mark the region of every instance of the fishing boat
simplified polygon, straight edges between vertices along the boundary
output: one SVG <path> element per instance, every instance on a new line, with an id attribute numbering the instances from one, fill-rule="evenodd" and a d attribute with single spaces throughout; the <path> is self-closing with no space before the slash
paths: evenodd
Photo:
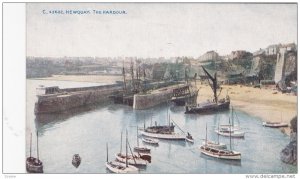
<path id="1" fill-rule="evenodd" d="M 211 147 L 203 145 L 203 146 L 200 147 L 200 149 L 201 153 L 202 153 L 209 156 L 216 158 L 222 159 L 237 160 L 241 160 L 241 153 L 239 152 L 228 150 L 224 150 Z"/>
<path id="2" fill-rule="evenodd" d="M 148 160 L 146 160 L 140 157 L 142 156 L 138 154 L 134 154 L 131 149 L 130 145 L 128 141 L 127 134 L 127 130 L 126 132 L 126 154 L 122 153 L 122 134 L 121 137 L 121 149 L 119 153 L 115 154 L 116 159 L 120 162 L 125 163 L 126 161 L 131 165 L 146 165 L 148 164 Z M 129 154 L 128 156 L 127 151 L 127 146 L 129 147 L 131 154 L 131 155 Z"/>
<path id="3" fill-rule="evenodd" d="M 207 140 L 207 123 L 206 126 L 206 137 L 205 141 L 201 142 L 203 143 L 201 144 L 212 148 L 221 149 L 225 149 L 227 148 L 226 144 L 222 143 L 219 142 L 219 134 L 218 137 L 218 141 L 213 141 Z"/>
<path id="4" fill-rule="evenodd" d="M 229 124 L 221 125 L 218 126 L 218 129 L 215 130 L 216 133 L 223 136 L 230 137 L 228 136 L 239 138 L 243 138 L 245 136 L 245 132 L 243 131 L 242 130 L 239 125 L 235 125 L 234 122 L 234 115 L 233 108 L 232 106 L 231 115 L 232 123 L 231 125 L 229 121 Z M 229 120 L 230 122 L 230 118 L 229 116 Z"/>
<path id="5" fill-rule="evenodd" d="M 142 138 L 142 141 L 146 143 L 151 144 L 158 145 L 159 144 L 159 140 L 158 139 L 146 138 Z"/>
<path id="6" fill-rule="evenodd" d="M 231 150 L 231 135 L 230 138 L 230 150 L 222 149 L 215 148 L 208 145 L 207 139 L 207 135 L 206 134 L 205 145 L 200 146 L 200 149 L 201 153 L 206 154 L 204 155 L 210 156 L 216 158 L 222 159 L 235 160 L 241 160 L 241 153 L 236 151 Z"/>
<path id="7" fill-rule="evenodd" d="M 168 115 L 168 109 L 167 111 L 168 125 L 160 126 L 155 122 L 155 126 L 151 126 L 146 128 L 144 123 L 144 130 L 140 133 L 144 136 L 152 138 L 164 139 L 173 140 L 186 140 L 186 136 L 184 131 L 172 120 L 173 121 L 171 124 L 170 119 L 171 121 L 170 115 Z M 182 133 L 175 133 L 174 131 L 175 125 L 177 126 L 179 130 L 181 130 Z"/>
<path id="8" fill-rule="evenodd" d="M 283 122 L 263 122 L 263 126 L 266 127 L 276 128 L 283 127 L 288 127 L 288 124 Z"/>
<path id="9" fill-rule="evenodd" d="M 214 95 L 214 99 L 212 100 L 207 100 L 207 102 L 203 102 L 198 104 L 186 105 L 186 109 L 185 113 L 195 113 L 200 114 L 212 112 L 227 110 L 229 110 L 230 104 L 230 99 L 228 95 L 227 94 L 226 98 L 220 99 L 218 99 L 218 96 L 220 95 L 221 91 L 220 91 L 219 95 L 217 95 L 217 90 L 218 86 L 217 81 L 217 74 L 215 73 L 214 77 L 210 74 L 208 73 L 206 69 L 202 66 L 202 68 L 208 77 L 208 82 L 210 86 L 213 91 Z M 212 85 L 209 81 L 209 78 L 212 82 Z"/>
<path id="10" fill-rule="evenodd" d="M 77 168 L 78 168 L 79 164 L 80 166 L 81 160 L 81 156 L 80 158 L 79 154 L 74 154 L 72 160 L 72 165 Z"/>
<path id="11" fill-rule="evenodd" d="M 138 146 L 134 147 L 134 151 L 140 153 L 150 153 L 151 151 L 151 149 L 144 146 L 140 146 L 139 144 L 138 133 L 138 126 L 137 128 L 137 145 Z"/>
<path id="12" fill-rule="evenodd" d="M 109 170 L 114 173 L 119 173 L 123 174 L 128 173 L 137 173 L 139 169 L 134 166 L 128 164 L 127 160 L 123 163 L 116 161 L 112 161 L 108 162 L 108 144 L 106 144 L 107 154 L 107 160 L 105 164 L 108 170 Z M 127 155 L 127 151 L 126 149 L 126 153 Z"/>
<path id="13" fill-rule="evenodd" d="M 26 168 L 27 172 L 32 173 L 43 173 L 43 164 L 41 160 L 39 160 L 39 156 L 38 143 L 38 132 L 36 133 L 37 137 L 37 157 L 38 158 L 32 157 L 31 153 L 32 145 L 32 135 L 31 133 L 30 144 L 30 155 L 26 160 Z"/>

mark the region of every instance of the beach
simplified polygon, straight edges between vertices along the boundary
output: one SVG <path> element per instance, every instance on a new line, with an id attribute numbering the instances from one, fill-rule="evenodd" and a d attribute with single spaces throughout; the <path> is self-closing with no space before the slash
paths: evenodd
<path id="1" fill-rule="evenodd" d="M 297 96 L 290 94 L 283 94 L 277 90 L 271 89 L 256 88 L 248 86 L 236 85 L 222 85 L 222 90 L 219 99 L 224 98 L 228 94 L 231 100 L 231 105 L 235 108 L 245 112 L 253 116 L 261 118 L 263 121 L 278 122 L 285 122 L 289 124 L 292 118 L 297 115 Z M 199 92 L 197 101 L 199 102 L 214 98 L 213 97 L 213 93 L 209 85 L 197 85 Z M 290 127 L 287 127 L 280 130 L 288 135 L 290 134 Z"/>
<path id="2" fill-rule="evenodd" d="M 253 116 L 258 117 L 262 119 L 262 121 L 279 122 L 285 122 L 289 124 L 292 118 L 297 115 L 297 96 L 290 94 L 283 94 L 276 90 L 272 89 L 256 88 L 248 86 L 238 85 L 222 85 L 222 90 L 218 99 L 225 98 L 227 93 L 230 97 L 231 101 L 231 105 L 235 108 L 245 112 Z M 107 75 L 103 76 L 95 75 L 53 75 L 52 77 L 42 78 L 37 79 L 50 80 L 66 81 L 89 82 L 98 82 L 110 84 L 116 81 L 123 81 L 122 76 L 111 76 Z M 202 102 L 213 98 L 213 93 L 209 85 L 197 83 L 197 87 L 199 91 L 197 102 Z M 290 134 L 290 127 L 286 127 L 281 129 L 281 131 L 288 135 Z"/>

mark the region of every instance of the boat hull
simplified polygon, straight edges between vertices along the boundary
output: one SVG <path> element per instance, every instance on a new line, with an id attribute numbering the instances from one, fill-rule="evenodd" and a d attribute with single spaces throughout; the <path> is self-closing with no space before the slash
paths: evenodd
<path id="1" fill-rule="evenodd" d="M 142 141 L 149 144 L 158 145 L 159 141 L 156 139 L 149 139 L 143 138 Z"/>
<path id="2" fill-rule="evenodd" d="M 219 135 L 220 135 L 228 137 L 240 138 L 244 138 L 245 132 L 235 131 L 230 131 L 232 132 L 226 131 L 220 131 L 216 130 L 215 132 Z"/>
<path id="3" fill-rule="evenodd" d="M 213 148 L 202 146 L 200 148 L 201 153 L 202 153 L 208 156 L 221 159 L 234 160 L 241 160 L 241 153 L 239 152 L 233 151 L 221 150 Z"/>
<path id="4" fill-rule="evenodd" d="M 136 152 L 143 153 L 150 153 L 151 151 L 151 149 L 144 147 L 134 147 L 134 151 Z"/>
<path id="5" fill-rule="evenodd" d="M 226 144 L 222 143 L 218 143 L 211 141 L 207 141 L 207 143 L 205 141 L 201 143 L 203 144 L 201 145 L 207 145 L 209 147 L 219 149 L 226 149 L 227 148 Z"/>
<path id="6" fill-rule="evenodd" d="M 204 105 L 200 105 L 192 107 L 186 106 L 186 109 L 185 113 L 187 114 L 192 113 L 202 114 L 214 112 L 218 111 L 222 111 L 229 110 L 230 105 L 230 101 L 226 101 L 226 102 L 215 104 L 217 103 L 208 103 Z"/>
<path id="7" fill-rule="evenodd" d="M 144 160 L 137 156 L 133 157 L 132 155 L 128 155 L 127 158 L 128 164 L 133 165 L 147 165 L 148 163 L 148 161 L 146 160 Z M 115 155 L 117 160 L 120 162 L 125 163 L 126 161 L 126 155 L 122 154 L 118 153 L 120 154 L 117 154 Z"/>
<path id="8" fill-rule="evenodd" d="M 276 128 L 284 127 L 288 127 L 288 124 L 284 123 L 271 123 L 263 122 L 263 126 L 265 127 Z"/>
<path id="9" fill-rule="evenodd" d="M 114 161 L 110 162 L 106 162 L 106 165 L 107 169 L 114 173 L 118 173 L 122 174 L 129 173 L 136 173 L 138 172 L 138 168 L 135 167 L 131 165 L 128 165 L 126 168 L 126 164 L 120 162 Z"/>
<path id="10" fill-rule="evenodd" d="M 185 135 L 177 134 L 179 133 L 165 134 L 151 133 L 143 131 L 142 130 L 141 134 L 148 137 L 156 138 L 161 139 L 176 140 L 185 140 L 186 138 L 186 136 Z"/>
<path id="11" fill-rule="evenodd" d="M 43 173 L 43 164 L 41 162 L 37 163 L 37 161 L 36 163 L 37 159 L 32 157 L 28 157 L 26 161 L 26 168 L 27 172 L 32 173 Z"/>

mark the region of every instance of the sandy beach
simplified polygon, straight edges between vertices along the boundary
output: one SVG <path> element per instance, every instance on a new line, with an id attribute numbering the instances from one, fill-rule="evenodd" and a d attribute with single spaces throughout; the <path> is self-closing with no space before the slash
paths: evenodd
<path id="1" fill-rule="evenodd" d="M 263 121 L 280 122 L 285 122 L 289 124 L 292 118 L 297 115 L 297 96 L 289 94 L 282 94 L 282 93 L 272 89 L 263 89 L 250 87 L 246 86 L 236 85 L 223 85 L 222 88 L 223 88 L 219 98 L 225 97 L 228 91 L 231 101 L 231 105 L 235 108 L 243 111 L 253 116 L 260 117 Z M 207 85 L 196 85 L 200 89 L 198 96 L 198 102 L 207 100 L 208 99 L 212 99 L 213 95 L 211 88 Z M 290 134 L 290 127 L 287 127 L 280 130 L 288 135 Z"/>
<path id="2" fill-rule="evenodd" d="M 250 87 L 246 86 L 236 85 L 223 85 L 222 88 L 223 88 L 219 98 L 225 97 L 227 93 L 230 97 L 231 101 L 231 105 L 235 108 L 243 111 L 249 114 L 260 118 L 264 121 L 279 122 L 283 121 L 289 124 L 292 118 L 297 115 L 297 96 L 290 94 L 282 94 L 282 93 L 272 89 L 263 89 Z M 46 78 L 40 78 L 38 79 L 49 80 L 76 81 L 79 82 L 94 82 L 113 83 L 116 81 L 122 81 L 122 76 L 109 76 L 89 75 L 85 76 L 73 75 L 56 75 Z M 198 98 L 198 102 L 205 101 L 208 99 L 212 99 L 213 95 L 211 88 L 207 85 L 203 84 L 197 84 L 199 91 Z M 280 130 L 288 135 L 290 134 L 290 127 L 284 128 Z"/>

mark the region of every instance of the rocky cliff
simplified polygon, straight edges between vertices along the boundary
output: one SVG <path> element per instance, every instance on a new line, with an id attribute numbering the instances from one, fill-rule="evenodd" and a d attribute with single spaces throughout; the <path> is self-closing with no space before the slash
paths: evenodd
<path id="1" fill-rule="evenodd" d="M 296 165 L 297 165 L 297 117 L 294 117 L 291 121 L 291 128 L 290 143 L 281 151 L 280 156 L 282 161 L 289 164 Z"/>

